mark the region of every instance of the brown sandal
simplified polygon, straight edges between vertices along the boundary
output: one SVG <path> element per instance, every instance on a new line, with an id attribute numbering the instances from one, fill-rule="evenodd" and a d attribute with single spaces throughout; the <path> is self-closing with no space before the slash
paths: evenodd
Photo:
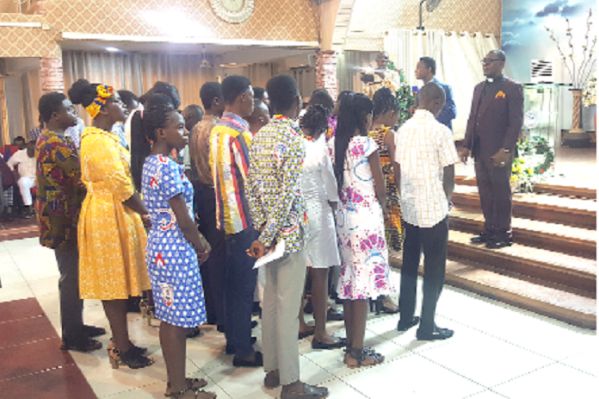
<path id="1" fill-rule="evenodd" d="M 199 378 L 201 379 L 195 378 L 186 378 L 187 390 L 192 390 L 195 392 L 197 392 L 207 385 L 207 381 L 205 379 Z M 163 395 L 166 397 L 173 397 L 174 393 L 168 391 L 170 387 L 170 382 L 167 382 L 167 390 Z"/>
<path id="2" fill-rule="evenodd" d="M 178 392 L 174 393 L 171 394 L 171 398 L 176 399 L 183 399 L 187 392 L 192 392 L 194 396 L 191 398 L 196 399 L 216 399 L 217 397 L 216 393 L 200 390 L 202 391 L 196 391 L 193 389 L 188 387 Z"/>

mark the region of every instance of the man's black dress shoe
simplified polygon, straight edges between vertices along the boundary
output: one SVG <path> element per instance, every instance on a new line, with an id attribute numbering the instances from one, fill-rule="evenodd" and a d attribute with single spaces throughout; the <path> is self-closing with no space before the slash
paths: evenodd
<path id="1" fill-rule="evenodd" d="M 406 321 L 400 319 L 397 326 L 397 330 L 401 332 L 402 332 L 406 331 L 415 326 L 419 324 L 420 320 L 419 316 L 414 316 L 412 319 L 406 322 Z"/>
<path id="2" fill-rule="evenodd" d="M 230 355 L 235 353 L 235 349 L 233 345 L 228 343 L 226 345 L 226 351 L 225 349 L 226 354 Z M 251 337 L 251 341 L 250 339 L 252 345 L 256 343 L 256 337 Z"/>
<path id="3" fill-rule="evenodd" d="M 104 328 L 88 325 L 83 325 L 82 330 L 83 334 L 84 334 L 91 338 L 99 336 L 106 334 L 106 330 Z"/>
<path id="4" fill-rule="evenodd" d="M 442 328 L 435 326 L 432 332 L 422 332 L 419 328 L 417 331 L 416 336 L 418 340 L 430 341 L 439 340 L 444 340 L 450 338 L 454 335 L 454 331 L 450 329 Z"/>
<path id="5" fill-rule="evenodd" d="M 250 360 L 241 358 L 237 356 L 236 355 L 233 359 L 233 366 L 238 367 L 259 367 L 263 366 L 263 357 L 261 352 L 257 351 L 255 352 L 254 353 L 254 358 Z"/>
<path id="6" fill-rule="evenodd" d="M 498 249 L 510 246 L 512 245 L 512 241 L 508 239 L 493 239 L 486 242 L 486 248 L 491 249 Z"/>
<path id="7" fill-rule="evenodd" d="M 480 233 L 479 235 L 475 236 L 470 239 L 471 244 L 479 245 L 486 244 L 490 237 L 488 234 L 484 233 Z"/>
<path id="8" fill-rule="evenodd" d="M 92 338 L 84 337 L 71 340 L 63 340 L 60 349 L 66 351 L 76 351 L 85 353 L 100 349 L 102 348 L 102 343 Z"/>

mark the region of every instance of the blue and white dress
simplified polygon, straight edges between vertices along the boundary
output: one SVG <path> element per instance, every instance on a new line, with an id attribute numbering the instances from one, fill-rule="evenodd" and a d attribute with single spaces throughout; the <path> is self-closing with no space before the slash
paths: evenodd
<path id="1" fill-rule="evenodd" d="M 150 277 L 155 307 L 155 318 L 172 325 L 188 328 L 195 327 L 206 322 L 206 313 L 204 297 L 197 255 L 191 244 L 187 241 L 177 223 L 175 215 L 168 201 L 178 195 L 183 195 L 191 217 L 193 194 L 192 185 L 185 175 L 183 167 L 165 156 L 159 155 L 150 155 L 145 160 L 142 176 L 142 191 L 145 205 L 150 214 L 152 226 L 148 235 L 146 254 L 146 260 Z"/>

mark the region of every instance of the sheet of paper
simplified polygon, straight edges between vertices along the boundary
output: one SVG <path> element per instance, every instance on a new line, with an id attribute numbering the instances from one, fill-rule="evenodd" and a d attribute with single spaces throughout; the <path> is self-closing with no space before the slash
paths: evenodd
<path id="1" fill-rule="evenodd" d="M 265 255 L 260 258 L 255 262 L 254 270 L 283 257 L 285 253 L 285 240 L 279 240 L 274 249 Z"/>

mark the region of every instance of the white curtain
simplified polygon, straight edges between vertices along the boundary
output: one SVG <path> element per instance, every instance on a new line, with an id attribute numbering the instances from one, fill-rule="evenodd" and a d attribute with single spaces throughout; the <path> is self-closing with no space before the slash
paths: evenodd
<path id="1" fill-rule="evenodd" d="M 394 29 L 389 31 L 383 46 L 398 69 L 402 69 L 408 82 L 413 86 L 419 86 L 422 82 L 416 80 L 414 71 L 419 58 L 423 56 L 429 56 L 437 60 L 437 77 L 452 87 L 457 110 L 457 116 L 453 123 L 454 135 L 456 140 L 464 137 L 467 121 L 469 114 L 474 86 L 483 80 L 481 60 L 490 50 L 500 48 L 494 35 L 487 35 L 479 33 L 460 33 L 435 30 L 418 31 L 403 29 Z"/>
<path id="2" fill-rule="evenodd" d="M 138 95 L 145 93 L 157 81 L 164 81 L 175 85 L 179 91 L 183 107 L 190 104 L 200 104 L 199 89 L 203 83 L 217 79 L 218 72 L 216 68 L 201 68 L 203 57 L 199 55 L 153 54 L 134 53 L 128 54 L 100 53 L 73 51 L 63 51 L 64 78 L 66 91 L 78 78 L 85 78 L 92 82 L 111 84 L 117 89 L 127 89 Z"/>

